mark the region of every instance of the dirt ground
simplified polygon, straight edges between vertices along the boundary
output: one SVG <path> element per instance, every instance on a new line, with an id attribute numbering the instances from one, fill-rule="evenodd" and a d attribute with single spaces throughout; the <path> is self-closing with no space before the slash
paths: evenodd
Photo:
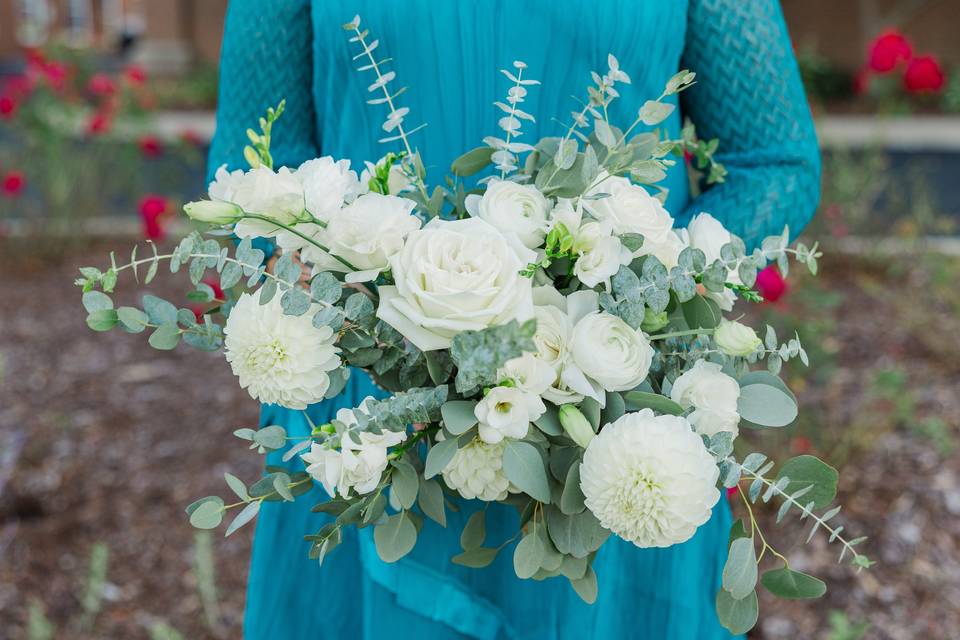
<path id="1" fill-rule="evenodd" d="M 149 348 L 144 337 L 119 333 L 95 334 L 87 329 L 72 280 L 79 264 L 103 264 L 106 245 L 70 254 L 56 264 L 26 264 L 0 249 L 0 551 L 0 639 L 35 638 L 173 639 L 172 627 L 185 639 L 239 638 L 251 526 L 225 540 L 217 531 L 212 536 L 216 597 L 212 597 L 210 571 L 196 571 L 195 535 L 182 510 L 194 497 L 223 492 L 223 471 L 250 478 L 258 472 L 259 459 L 227 434 L 235 428 L 255 425 L 258 407 L 237 385 L 221 355 L 185 350 L 158 352 Z M 869 535 L 865 551 L 879 563 L 873 570 L 856 575 L 835 563 L 835 548 L 820 540 L 803 547 L 800 527 L 775 529 L 773 538 L 798 569 L 816 572 L 830 584 L 826 599 L 809 603 L 764 600 L 754 638 L 939 640 L 960 637 L 960 460 L 952 451 L 960 414 L 959 298 L 940 282 L 935 318 L 922 310 L 904 293 L 918 286 L 915 274 L 900 274 L 878 290 L 873 268 L 842 260 L 827 260 L 819 287 L 843 293 L 840 304 L 823 313 L 840 320 L 823 330 L 831 368 L 828 382 L 812 377 L 797 389 L 807 411 L 839 430 L 850 428 L 850 437 L 803 431 L 803 438 L 769 440 L 761 447 L 782 461 L 794 450 L 812 448 L 843 460 L 840 495 L 846 528 L 854 535 Z M 98 544 L 108 548 L 107 566 L 99 604 L 87 595 L 92 551 Z M 154 288 L 174 301 L 182 301 L 183 280 L 161 274 Z M 866 384 L 875 374 L 893 369 L 903 374 L 891 392 Z M 52 635 L 37 635 L 47 624 L 57 629 Z"/>

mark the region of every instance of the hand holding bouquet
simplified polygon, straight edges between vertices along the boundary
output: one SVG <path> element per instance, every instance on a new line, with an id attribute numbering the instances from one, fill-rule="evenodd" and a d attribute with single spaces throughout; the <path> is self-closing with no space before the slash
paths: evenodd
<path id="1" fill-rule="evenodd" d="M 315 559 L 335 550 L 345 526 L 372 527 L 380 558 L 392 563 L 411 551 L 426 517 L 445 527 L 447 504 L 460 499 L 505 502 L 520 511 L 520 529 L 512 539 L 484 545 L 482 510 L 473 515 L 461 537 L 464 549 L 452 562 L 482 568 L 510 544 L 519 578 L 565 577 L 588 603 L 598 595 L 592 559 L 611 532 L 641 547 L 666 547 L 687 541 L 709 517 L 723 490 L 743 484 L 748 520 L 736 523 L 717 607 L 724 626 L 741 633 L 757 621 L 758 560 L 769 552 L 780 564 L 758 579 L 769 591 L 787 598 L 819 597 L 826 588 L 817 578 L 792 570 L 759 529 L 750 503 L 780 501 L 779 521 L 792 509 L 828 534 L 859 568 L 871 564 L 831 521 L 838 474 L 812 455 L 789 459 L 776 474 L 763 454 L 734 455 L 739 428 L 784 428 L 797 417 L 797 400 L 776 374 L 785 360 L 807 358 L 797 336 L 781 343 L 769 326 L 761 339 L 753 329 L 727 317 L 736 300 L 760 301 L 753 287 L 757 272 L 773 260 L 786 274 L 789 254 L 816 272 L 817 247 L 789 248 L 787 230 L 752 250 L 705 212 L 677 231 L 656 185 L 683 152 L 693 154 L 711 182 L 723 181 L 724 168 L 712 158 L 718 143 L 699 141 L 690 125 L 679 140 L 633 130 L 660 124 L 674 108 L 664 99 L 690 87 L 696 75 L 683 70 L 668 81 L 661 96 L 642 105 L 634 123 L 620 130 L 604 116 L 628 75 L 610 55 L 606 74 L 595 74 L 585 103 L 563 135 L 523 144 L 524 98 L 534 84 L 522 62 L 503 72 L 510 82 L 498 124 L 502 132 L 455 160 L 448 183 L 428 191 L 423 167 L 388 82 L 357 19 L 346 26 L 378 80 L 369 88 L 390 111 L 383 127 L 403 147 L 356 173 L 347 160 L 319 157 L 293 169 L 273 166 L 269 138 L 284 106 L 269 110 L 246 151 L 249 171 L 218 170 L 207 200 L 186 205 L 188 216 L 212 227 L 211 234 L 239 237 L 235 252 L 195 231 L 168 255 L 153 254 L 107 270 L 82 269 L 83 301 L 93 330 L 151 331 L 150 345 L 167 350 L 182 342 L 207 351 L 222 348 L 242 386 L 258 401 L 300 410 L 341 393 L 352 366 L 367 373 L 392 396 L 368 399 L 297 441 L 278 425 L 234 432 L 260 452 L 284 449 L 284 459 L 303 458 L 305 471 L 272 468 L 251 487 L 229 473 L 226 480 L 240 501 L 228 506 L 217 496 L 200 499 L 186 509 L 195 527 L 216 528 L 230 509 L 238 508 L 227 534 L 253 519 L 264 501 L 294 501 L 317 482 L 331 498 L 315 508 L 335 517 L 310 538 Z M 147 267 L 146 283 L 165 259 L 173 272 L 186 265 L 198 299 L 213 297 L 202 277 L 213 268 L 229 300 L 196 320 L 193 314 L 155 297 L 145 297 L 143 308 L 115 307 L 109 295 L 121 273 Z M 284 252 L 270 273 L 261 266 L 265 257 L 250 240 L 270 236 Z M 291 254 L 296 251 L 312 273 L 306 284 Z M 463 178 L 485 175 L 469 190 Z"/>

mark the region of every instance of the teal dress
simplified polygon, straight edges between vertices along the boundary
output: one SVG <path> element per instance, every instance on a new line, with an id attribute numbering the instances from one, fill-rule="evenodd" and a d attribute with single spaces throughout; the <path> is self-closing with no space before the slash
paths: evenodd
<path id="1" fill-rule="evenodd" d="M 385 110 L 365 104 L 370 75 L 353 69 L 355 48 L 340 27 L 358 12 L 397 74 L 395 87 L 408 86 L 399 103 L 411 109 L 407 123 L 429 125 L 413 136 L 433 183 L 440 181 L 454 158 L 496 131 L 497 112 L 492 103 L 505 95 L 509 84 L 498 71 L 521 59 L 542 86 L 532 87 L 524 109 L 536 116 L 536 126 L 524 125 L 526 141 L 557 133 L 576 105 L 570 95 L 584 93 L 592 69 L 604 72 L 608 53 L 614 53 L 633 80 L 612 107 L 611 121 L 629 123 L 643 100 L 659 95 L 666 79 L 683 66 L 697 71 L 699 83 L 687 93 L 665 127 L 676 137 L 684 117 L 694 121 L 703 137 L 719 137 L 728 181 L 692 199 L 685 167 L 680 162 L 668 175 L 669 206 L 680 226 L 699 211 L 709 211 L 751 244 L 788 224 L 797 233 L 812 215 L 818 194 L 819 160 L 812 124 L 779 5 L 771 0 L 408 0 L 390 2 L 370 0 L 233 0 L 229 7 L 222 58 L 218 126 L 210 157 L 211 173 L 219 164 L 241 167 L 244 132 L 266 108 L 285 97 L 288 109 L 274 131 L 273 154 L 279 164 L 294 165 L 321 154 L 350 159 L 358 169 L 393 148 L 377 143 Z M 730 637 L 719 625 L 713 609 L 732 515 L 724 501 L 690 542 L 667 549 L 641 549 L 614 537 L 599 551 L 594 565 L 600 581 L 600 596 L 593 606 L 582 603 L 565 580 L 521 581 L 514 576 L 509 548 L 488 569 L 474 570 L 449 563 L 459 551 L 459 530 L 477 504 L 464 502 L 445 529 L 427 520 L 415 551 L 395 564 L 385 565 L 376 556 L 370 530 L 352 531 L 321 568 L 308 559 L 303 534 L 319 530 L 326 518 L 309 510 L 323 496 L 320 489 L 291 505 L 267 504 L 259 515 L 251 565 L 245 623 L 247 640 L 343 638 L 451 638 L 506 639 L 631 638 L 645 640 L 710 640 Z M 365 395 L 380 393 L 363 374 L 355 372 L 342 396 L 309 409 L 315 422 L 329 421 L 339 406 L 355 407 Z M 488 512 L 487 544 L 500 544 L 516 530 L 517 517 L 510 508 L 494 506 Z M 307 433 L 307 422 L 301 413 L 264 406 L 262 424 L 283 424 L 293 435 Z"/>

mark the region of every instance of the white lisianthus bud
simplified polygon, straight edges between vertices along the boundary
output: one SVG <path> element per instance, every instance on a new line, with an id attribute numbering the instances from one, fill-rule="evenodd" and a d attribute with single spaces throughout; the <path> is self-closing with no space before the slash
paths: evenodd
<path id="1" fill-rule="evenodd" d="M 244 211 L 238 206 L 231 203 L 212 200 L 202 200 L 188 203 L 184 206 L 184 210 L 188 217 L 195 221 L 212 224 L 225 225 L 234 223 L 242 217 Z"/>
<path id="2" fill-rule="evenodd" d="M 542 399 L 537 395 L 524 392 L 521 388 L 500 386 L 493 388 L 475 407 L 474 414 L 479 422 L 479 436 L 485 443 L 494 444 L 500 442 L 505 437 L 522 438 L 527 435 L 530 422 L 541 417 L 546 409 Z"/>
<path id="3" fill-rule="evenodd" d="M 578 408 L 572 404 L 565 404 L 559 408 L 559 417 L 561 424 L 568 436 L 581 447 L 585 449 L 596 435 L 590 423 Z"/>
<path id="4" fill-rule="evenodd" d="M 763 344 L 754 329 L 739 322 L 723 320 L 715 331 L 714 339 L 719 349 L 724 353 L 731 356 L 748 356 L 757 350 Z"/>

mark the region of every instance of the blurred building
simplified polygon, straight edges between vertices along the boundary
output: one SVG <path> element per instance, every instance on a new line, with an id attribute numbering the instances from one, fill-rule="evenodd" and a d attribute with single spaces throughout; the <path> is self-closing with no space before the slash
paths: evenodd
<path id="1" fill-rule="evenodd" d="M 41 46 L 55 40 L 81 47 L 89 47 L 108 55 L 122 56 L 142 64 L 156 73 L 178 72 L 197 62 L 213 62 L 218 56 L 227 0 L 0 0 L 0 63 L 15 56 L 21 47 Z"/>

